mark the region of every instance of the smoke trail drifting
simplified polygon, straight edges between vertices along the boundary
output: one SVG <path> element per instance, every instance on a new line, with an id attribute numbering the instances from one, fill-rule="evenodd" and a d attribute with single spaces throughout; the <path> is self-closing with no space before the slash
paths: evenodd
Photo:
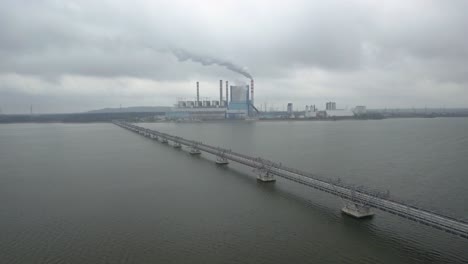
<path id="1" fill-rule="evenodd" d="M 240 74 L 250 79 L 252 79 L 252 78 L 251 74 L 241 67 L 234 64 L 228 61 L 211 57 L 197 55 L 182 49 L 178 48 L 174 48 L 170 50 L 177 58 L 179 61 L 183 61 L 192 60 L 192 61 L 201 63 L 204 66 L 213 65 L 213 64 L 217 65 L 222 66 L 232 71 Z"/>

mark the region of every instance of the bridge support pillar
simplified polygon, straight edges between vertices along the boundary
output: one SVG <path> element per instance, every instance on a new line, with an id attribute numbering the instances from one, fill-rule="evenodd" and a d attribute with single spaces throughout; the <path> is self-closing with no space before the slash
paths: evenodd
<path id="1" fill-rule="evenodd" d="M 219 165 L 225 165 L 229 164 L 228 160 L 224 157 L 218 157 L 216 160 L 216 164 Z"/>
<path id="2" fill-rule="evenodd" d="M 370 207 L 352 202 L 346 202 L 345 206 L 342 208 L 342 212 L 348 215 L 359 219 L 362 218 L 366 218 L 371 217 L 375 214 L 370 210 Z"/>
<path id="3" fill-rule="evenodd" d="M 266 173 L 259 173 L 257 176 L 257 181 L 264 182 L 275 182 L 276 180 L 274 176 L 268 172 L 264 172 Z"/>
<path id="4" fill-rule="evenodd" d="M 193 155 L 200 155 L 201 153 L 199 149 L 195 147 L 192 147 L 189 151 L 190 154 Z"/>

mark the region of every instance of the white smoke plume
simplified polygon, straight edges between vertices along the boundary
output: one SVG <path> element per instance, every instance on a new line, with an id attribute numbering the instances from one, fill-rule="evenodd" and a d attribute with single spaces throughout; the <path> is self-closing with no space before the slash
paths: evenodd
<path id="1" fill-rule="evenodd" d="M 228 61 L 220 59 L 207 56 L 203 56 L 195 54 L 179 48 L 172 48 L 171 51 L 177 58 L 181 62 L 189 60 L 200 63 L 204 66 L 213 65 L 213 64 L 217 65 L 222 66 L 232 71 L 240 74 L 252 80 L 252 75 L 243 68 Z"/>

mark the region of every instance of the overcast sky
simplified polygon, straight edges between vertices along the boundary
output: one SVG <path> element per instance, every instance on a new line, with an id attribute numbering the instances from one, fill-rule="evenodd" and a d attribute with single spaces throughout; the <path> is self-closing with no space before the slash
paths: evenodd
<path id="1" fill-rule="evenodd" d="M 178 97 L 195 97 L 195 81 L 200 81 L 201 95 L 218 99 L 219 79 L 228 80 L 232 83 L 250 82 L 245 76 L 216 65 L 206 66 L 190 60 L 180 61 L 170 50 L 181 49 L 196 55 L 233 63 L 252 75 L 255 80 L 255 98 L 257 107 L 264 104 L 282 109 L 286 103 L 293 102 L 297 110 L 313 104 L 322 109 L 328 100 L 336 101 L 339 108 L 365 105 L 371 108 L 452 107 L 468 107 L 468 1 L 395 0 L 383 1 L 312 1 L 308 0 L 264 1 L 239 0 L 185 1 L 174 0 L 166 1 L 136 0 L 130 1 L 2 0 L 0 4 L 0 107 L 4 113 L 27 113 L 32 103 L 35 112 L 76 112 L 108 107 L 130 106 L 173 105 Z"/>

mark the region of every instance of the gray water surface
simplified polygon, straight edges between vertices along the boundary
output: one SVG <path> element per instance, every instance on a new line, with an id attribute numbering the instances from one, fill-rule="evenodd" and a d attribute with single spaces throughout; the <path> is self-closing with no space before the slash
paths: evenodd
<path id="1" fill-rule="evenodd" d="M 257 183 L 253 171 L 232 163 L 226 168 L 216 166 L 211 156 L 192 157 L 188 153 L 137 135 L 112 124 L 13 124 L 0 126 L 0 263 L 459 263 L 468 262 L 467 240 L 378 211 L 375 219 L 362 221 L 343 216 L 340 212 L 342 202 L 337 198 L 282 179 L 273 184 Z M 325 177 L 338 178 L 351 184 L 363 185 L 382 190 L 390 190 L 391 194 L 426 208 L 468 219 L 468 118 L 444 118 L 440 119 L 401 119 L 369 121 L 311 122 L 254 122 L 177 124 L 173 123 L 139 124 L 146 127 L 224 147 L 249 155 L 260 156 Z"/>

